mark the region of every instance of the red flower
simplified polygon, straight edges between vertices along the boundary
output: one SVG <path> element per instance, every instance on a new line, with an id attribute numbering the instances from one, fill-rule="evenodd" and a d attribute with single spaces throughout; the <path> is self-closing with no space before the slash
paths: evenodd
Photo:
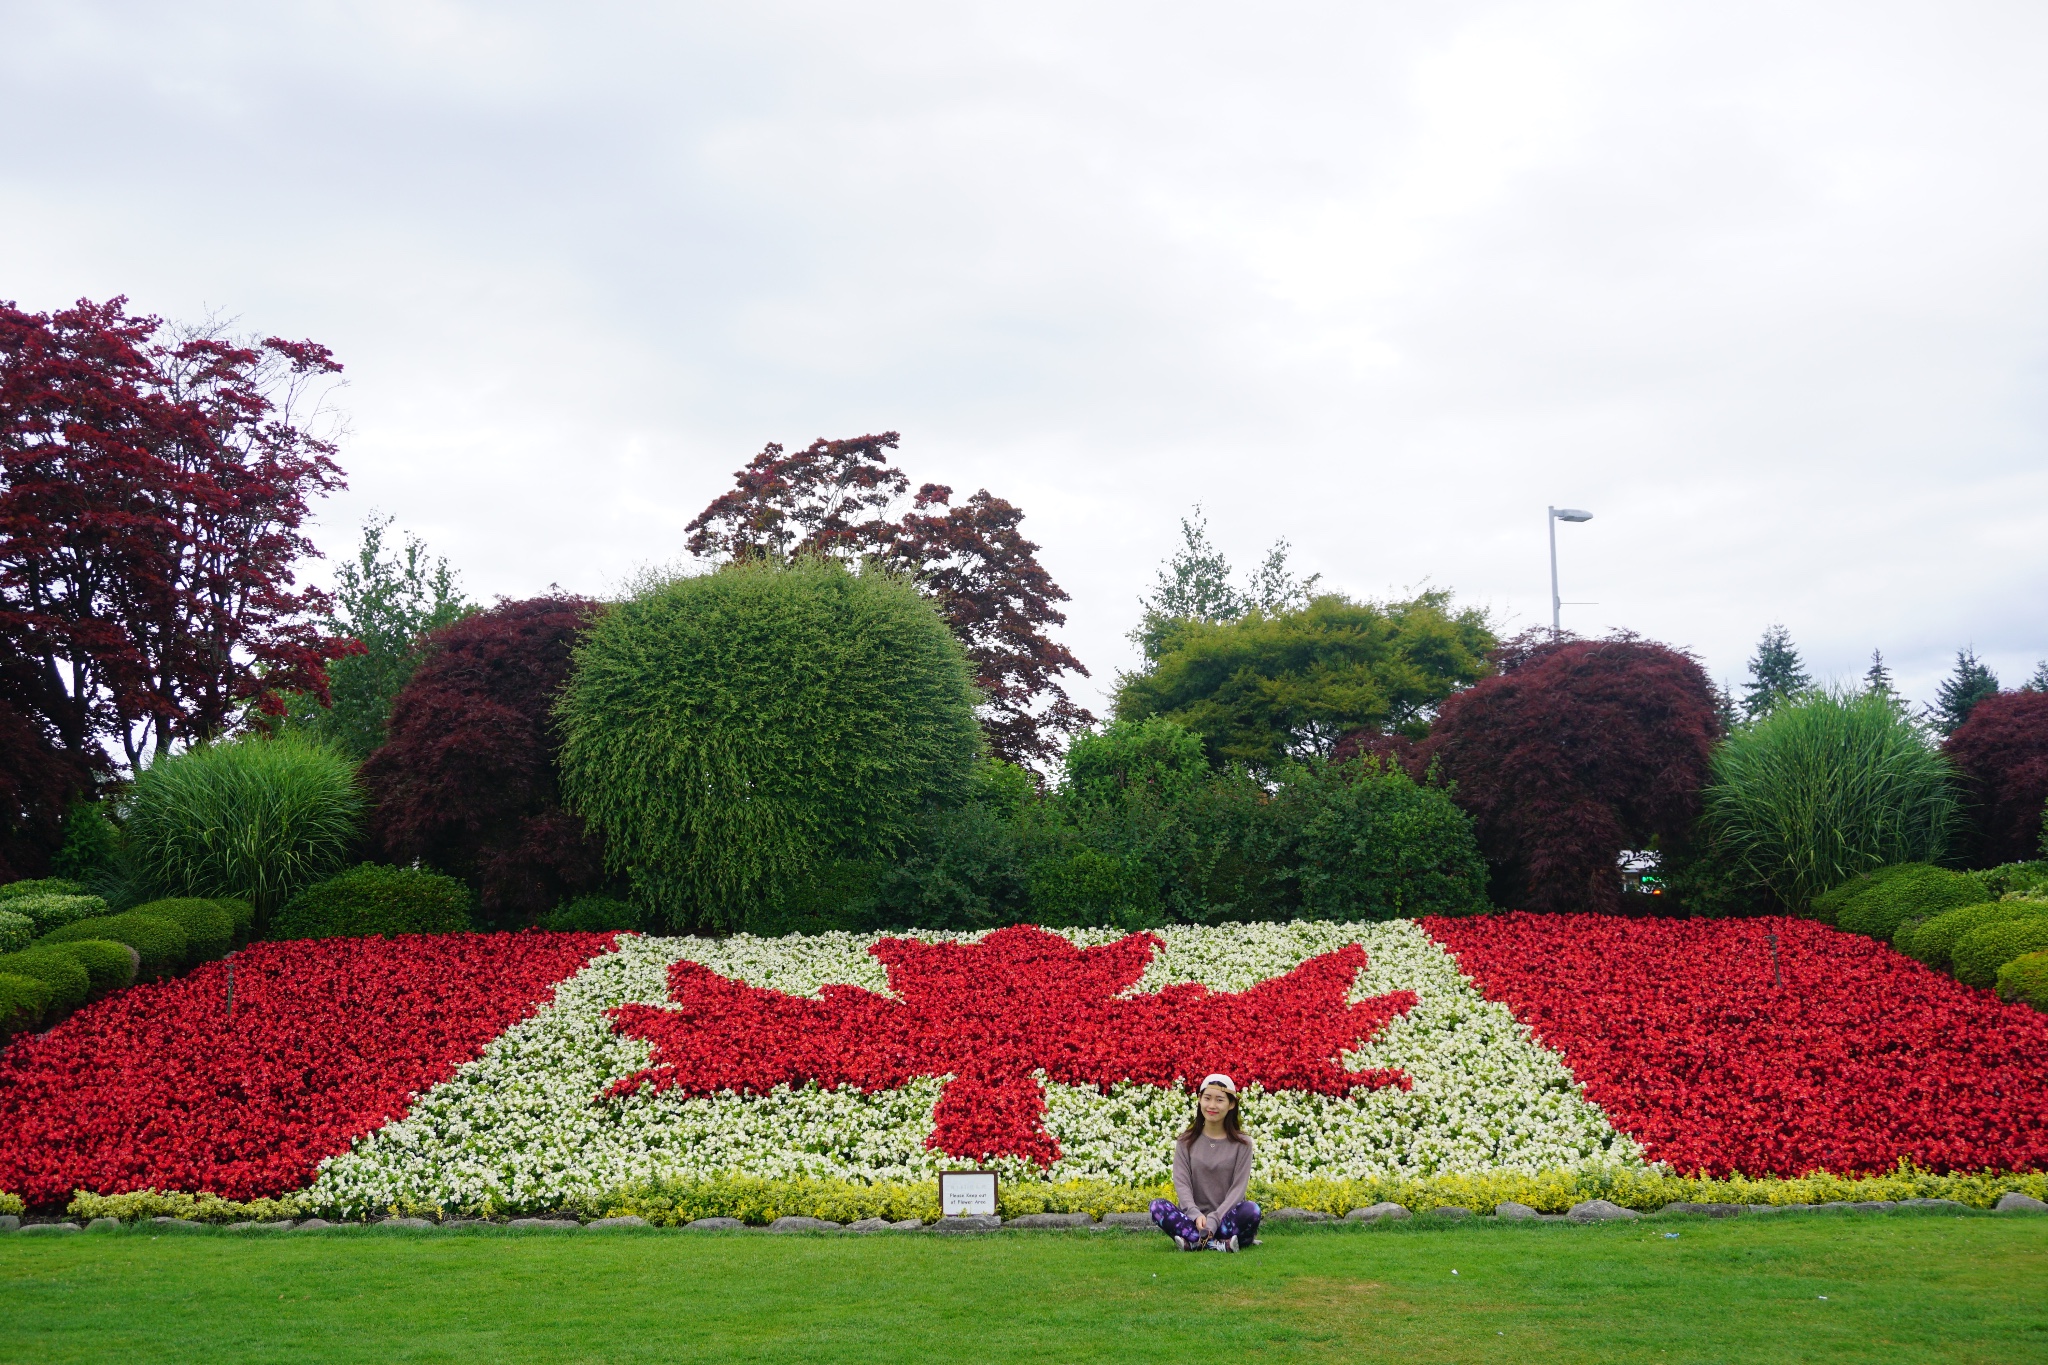
<path id="1" fill-rule="evenodd" d="M 2048 1165 L 2048 1017 L 1958 983 L 1871 940 L 1798 919 L 1658 920 L 1519 913 L 1424 922 L 1489 998 L 1503 1001 L 1569 1064 L 1591 1098 L 1652 1157 L 1687 1172 L 1799 1175 L 1819 1168 L 1844 1173 L 1889 1170 L 1903 1157 L 1934 1170 L 2035 1169 Z"/>
<path id="2" fill-rule="evenodd" d="M 1045 1102 L 1035 1071 L 1064 1083 L 1105 1087 L 1121 1080 L 1163 1086 L 1190 1085 L 1214 1070 L 1263 1086 L 1341 1095 L 1356 1087 L 1411 1084 L 1397 1071 L 1346 1072 L 1336 1060 L 1416 1002 L 1406 990 L 1349 1005 L 1345 997 L 1367 958 L 1357 944 L 1311 959 L 1289 973 L 1237 994 L 1213 993 L 1199 984 L 1174 985 L 1152 995 L 1121 996 L 1142 974 L 1161 940 L 1146 933 L 1087 950 L 1033 926 L 1012 926 L 973 943 L 884 940 L 869 950 L 885 964 L 896 999 L 848 986 L 826 986 L 815 1001 L 733 981 L 685 960 L 669 969 L 671 1009 L 632 1004 L 613 1011 L 618 1031 L 651 1041 L 656 1065 L 612 1085 L 609 1094 L 628 1094 L 645 1085 L 699 1095 L 731 1090 L 760 1093 L 782 1084 L 894 1089 L 919 1076 L 950 1076 L 935 1110 L 932 1148 L 972 1160 L 1011 1154 L 1051 1164 L 1059 1146 L 1041 1125 Z"/>
<path id="3" fill-rule="evenodd" d="M 318 1162 L 407 1111 L 414 1095 L 441 1081 L 548 997 L 553 986 L 612 945 L 612 934 L 529 934 L 349 938 L 254 944 L 233 957 L 233 1012 L 228 1010 L 228 963 L 211 963 L 169 984 L 137 986 L 91 1005 L 41 1037 L 19 1037 L 0 1057 L 0 1187 L 39 1205 L 62 1202 L 78 1187 L 105 1194 L 144 1188 L 210 1192 L 241 1199 L 278 1194 L 307 1184 Z"/>

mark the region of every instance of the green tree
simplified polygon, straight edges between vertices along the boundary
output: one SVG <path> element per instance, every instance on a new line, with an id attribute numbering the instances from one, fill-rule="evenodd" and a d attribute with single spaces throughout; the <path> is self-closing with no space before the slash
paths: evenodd
<path id="1" fill-rule="evenodd" d="M 2035 671 L 2022 686 L 2021 690 L 2038 693 L 2043 692 L 2048 692 L 2048 660 L 2043 660 L 2038 663 Z"/>
<path id="2" fill-rule="evenodd" d="M 1405 602 L 1377 604 L 1326 594 L 1295 610 L 1250 613 L 1230 622 L 1181 621 L 1162 637 L 1158 654 L 1140 671 L 1121 677 L 1114 707 L 1120 721 L 1166 716 L 1202 737 L 1212 762 L 1242 764 L 1268 773 L 1289 759 L 1328 755 L 1341 735 L 1360 728 L 1419 735 L 1439 701 L 1491 671 L 1485 656 L 1497 643 L 1481 610 L 1453 610 L 1449 592 L 1431 591 Z"/>
<path id="3" fill-rule="evenodd" d="M 1744 684 L 1743 708 L 1747 719 L 1754 720 L 1768 715 L 1781 703 L 1810 689 L 1813 685 L 1784 625 L 1775 624 L 1766 629 L 1749 664 L 1750 680 Z"/>
<path id="4" fill-rule="evenodd" d="M 1190 518 L 1181 518 L 1182 543 L 1157 570 L 1153 591 L 1141 599 L 1142 623 L 1129 635 L 1150 660 L 1157 657 L 1165 640 L 1177 626 L 1188 623 L 1217 623 L 1239 619 L 1250 611 L 1279 612 L 1307 607 L 1321 574 L 1297 578 L 1288 564 L 1292 547 L 1285 537 L 1278 539 L 1241 591 L 1232 583 L 1230 562 L 1209 538 L 1203 509 L 1197 504 Z"/>
<path id="5" fill-rule="evenodd" d="M 1999 681 L 1970 647 L 1958 651 L 1955 668 L 1950 677 L 1942 682 L 1929 718 L 1939 733 L 1946 736 L 1958 729 L 1980 701 L 1999 692 Z"/>
<path id="6" fill-rule="evenodd" d="M 907 844 L 922 810 L 964 799 L 981 747 L 971 664 L 944 620 L 909 580 L 869 565 L 854 570 L 822 556 L 802 556 L 787 565 L 758 559 L 653 586 L 594 620 L 556 710 L 563 727 L 562 784 L 567 802 L 604 838 L 608 864 L 628 879 L 639 903 L 673 923 L 731 930 L 781 913 L 783 901 L 808 893 L 820 870 L 836 862 L 886 861 Z"/>
<path id="7" fill-rule="evenodd" d="M 359 642 L 363 651 L 334 660 L 328 666 L 331 705 L 322 708 L 311 694 L 292 694 L 285 726 L 307 733 L 359 762 L 382 743 L 393 700 L 413 674 L 423 656 L 426 635 L 475 611 L 462 597 L 445 558 L 430 559 L 424 542 L 409 532 L 398 548 L 386 544 L 393 518 L 372 516 L 364 525 L 356 558 L 338 569 L 334 597 L 337 610 L 322 623 L 331 634 Z"/>
<path id="8" fill-rule="evenodd" d="M 1871 664 L 1865 675 L 1864 682 L 1864 690 L 1869 693 L 1890 697 L 1897 696 L 1892 673 L 1885 664 L 1880 650 L 1874 649 L 1871 658 Z"/>

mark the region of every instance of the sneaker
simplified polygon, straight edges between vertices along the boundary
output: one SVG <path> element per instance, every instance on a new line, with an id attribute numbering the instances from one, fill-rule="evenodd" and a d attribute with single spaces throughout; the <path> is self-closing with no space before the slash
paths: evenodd
<path id="1" fill-rule="evenodd" d="M 1212 1240 L 1207 1243 L 1206 1249 L 1212 1251 L 1226 1251 L 1230 1249 L 1223 1242 L 1216 1240 Z"/>
<path id="2" fill-rule="evenodd" d="M 1239 1250 L 1239 1241 L 1237 1236 L 1233 1234 L 1222 1246 L 1223 1250 L 1234 1253 Z"/>
<path id="3" fill-rule="evenodd" d="M 1176 1235 L 1172 1240 L 1177 1251 L 1190 1251 L 1194 1249 L 1194 1245 L 1188 1241 Z"/>

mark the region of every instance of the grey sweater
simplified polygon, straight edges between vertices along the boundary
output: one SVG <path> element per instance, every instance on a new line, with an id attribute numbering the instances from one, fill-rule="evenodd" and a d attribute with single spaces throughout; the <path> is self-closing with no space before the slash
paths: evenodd
<path id="1" fill-rule="evenodd" d="M 1201 1135 L 1189 1141 L 1175 1143 L 1171 1173 L 1177 1203 L 1185 1211 L 1219 1217 L 1245 1199 L 1248 1188 L 1253 1152 L 1249 1137 L 1238 1141 Z"/>

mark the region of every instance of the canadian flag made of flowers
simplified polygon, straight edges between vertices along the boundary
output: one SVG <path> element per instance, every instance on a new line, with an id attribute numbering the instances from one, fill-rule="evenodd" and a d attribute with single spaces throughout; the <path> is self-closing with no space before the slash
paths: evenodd
<path id="1" fill-rule="evenodd" d="M 0 1051 L 0 1187 L 48 1208 L 77 1190 L 184 1189 L 244 1198 L 306 1188 L 330 1207 L 362 1211 L 400 1203 L 540 1206 L 646 1179 L 731 1173 L 900 1181 L 974 1161 L 1025 1179 L 1158 1181 L 1200 1075 L 1219 1069 L 1239 1079 L 1264 1178 L 1642 1166 L 1762 1175 L 1883 1170 L 1904 1158 L 1933 1169 L 2048 1168 L 2048 1018 L 1952 981 L 1875 943 L 1801 921 L 1649 921 L 1497 914 L 1465 920 L 1186 926 L 1144 934 L 1017 927 L 986 934 L 699 939 L 530 933 L 260 944 L 238 953 L 231 1015 L 223 964 L 112 996 Z"/>

